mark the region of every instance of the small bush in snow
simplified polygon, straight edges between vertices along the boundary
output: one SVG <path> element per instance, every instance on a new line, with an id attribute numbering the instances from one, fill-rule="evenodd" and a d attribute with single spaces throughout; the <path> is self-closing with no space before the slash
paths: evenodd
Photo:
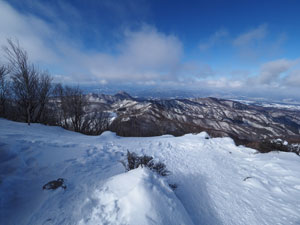
<path id="1" fill-rule="evenodd" d="M 65 180 L 62 178 L 57 178 L 59 179 L 55 180 L 49 182 L 43 186 L 43 190 L 46 190 L 44 189 L 48 190 L 52 189 L 54 190 L 58 188 L 59 187 L 64 188 L 62 189 L 66 189 L 67 187 L 64 183 Z"/>
<path id="2" fill-rule="evenodd" d="M 173 184 L 169 184 L 170 187 L 174 190 L 179 186 L 175 183 Z"/>
<path id="3" fill-rule="evenodd" d="M 170 174 L 170 171 L 167 170 L 165 164 L 161 162 L 156 162 L 153 158 L 153 157 L 145 155 L 141 156 L 139 156 L 135 153 L 133 152 L 127 151 L 126 159 L 120 161 L 127 171 L 129 171 L 138 168 L 139 166 L 144 167 L 146 167 L 162 176 L 166 176 Z"/>

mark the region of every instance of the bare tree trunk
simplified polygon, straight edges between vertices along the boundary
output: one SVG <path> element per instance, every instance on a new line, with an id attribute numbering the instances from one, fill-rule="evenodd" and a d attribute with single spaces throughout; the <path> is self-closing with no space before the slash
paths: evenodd
<path id="1" fill-rule="evenodd" d="M 9 74 L 9 69 L 7 66 L 1 65 L 0 68 L 0 116 L 6 116 L 6 108 L 7 100 L 9 99 L 10 91 L 10 87 L 9 82 L 7 78 L 8 72 Z"/>
<path id="2" fill-rule="evenodd" d="M 30 127 L 31 120 L 30 116 L 31 118 L 30 113 L 30 103 L 27 108 L 27 122 Z"/>

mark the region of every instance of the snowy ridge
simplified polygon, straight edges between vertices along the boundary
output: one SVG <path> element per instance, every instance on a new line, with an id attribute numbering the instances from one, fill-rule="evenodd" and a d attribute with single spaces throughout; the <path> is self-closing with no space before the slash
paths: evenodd
<path id="1" fill-rule="evenodd" d="M 259 141 L 262 139 L 282 138 L 296 142 L 300 142 L 300 111 L 292 108 L 288 109 L 284 109 L 244 104 L 236 101 L 212 98 L 178 99 L 158 100 L 144 100 L 132 98 L 129 94 L 123 92 L 113 96 L 103 95 L 95 96 L 91 102 L 95 107 L 106 111 L 115 113 L 116 117 L 110 125 L 109 129 L 121 136 L 155 136 L 167 134 L 180 135 L 188 133 L 197 133 L 203 131 L 207 131 L 213 136 L 229 136 L 235 138 L 251 141 Z"/>
<path id="2" fill-rule="evenodd" d="M 188 134 L 178 138 L 168 135 L 146 138 L 127 138 L 119 137 L 108 131 L 99 136 L 87 136 L 64 130 L 58 127 L 49 127 L 37 124 L 31 126 L 0 119 L 0 224 L 27 224 L 154 224 L 225 224 L 300 224 L 300 171 L 299 156 L 293 153 L 273 152 L 266 154 L 257 154 L 255 150 L 235 145 L 231 138 L 208 138 L 205 132 L 196 135 Z M 123 158 L 127 150 L 142 154 L 150 155 L 164 163 L 172 174 L 163 179 L 145 169 L 138 169 L 124 174 L 124 169 L 118 161 Z M 66 179 L 67 190 L 42 190 L 43 184 L 61 177 Z M 176 183 L 179 187 L 173 192 L 166 183 Z"/>

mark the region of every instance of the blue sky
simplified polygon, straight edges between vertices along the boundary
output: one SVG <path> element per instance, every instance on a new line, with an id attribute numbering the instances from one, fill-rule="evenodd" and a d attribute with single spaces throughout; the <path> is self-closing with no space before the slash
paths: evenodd
<path id="1" fill-rule="evenodd" d="M 295 98 L 299 95 L 300 71 L 299 39 L 300 35 L 300 2 L 295 0 L 277 1 L 248 1 L 244 0 L 234 1 L 216 0 L 208 1 L 168 1 L 126 0 L 120 1 L 108 0 L 66 1 L 50 0 L 38 1 L 30 0 L 24 1 L 12 0 L 8 1 L 0 0 L 0 44 L 5 46 L 6 38 L 16 38 L 27 51 L 32 61 L 49 70 L 55 81 L 71 84 L 94 85 L 131 85 L 142 87 L 157 87 L 188 90 L 206 89 L 218 93 L 233 93 L 245 96 Z"/>

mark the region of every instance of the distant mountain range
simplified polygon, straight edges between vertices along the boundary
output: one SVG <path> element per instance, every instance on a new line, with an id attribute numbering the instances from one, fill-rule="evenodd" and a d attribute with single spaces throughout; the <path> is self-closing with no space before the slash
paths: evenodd
<path id="1" fill-rule="evenodd" d="M 135 98 L 124 92 L 120 92 L 114 95 L 94 94 L 87 95 L 92 106 L 109 112 L 113 115 L 109 129 L 122 136 L 154 136 L 166 134 L 181 135 L 188 133 L 197 133 L 202 131 L 206 131 L 212 136 L 229 136 L 237 140 L 257 141 L 266 139 L 281 138 L 287 140 L 296 140 L 300 143 L 300 110 L 296 107 L 280 107 L 277 105 L 259 105 L 254 102 L 246 102 L 247 104 L 238 101 L 212 98 L 168 99 L 164 100 L 160 99 L 145 99 Z"/>
<path id="2" fill-rule="evenodd" d="M 211 97 L 227 99 L 233 99 L 260 102 L 268 102 L 285 103 L 294 104 L 292 103 L 300 104 L 300 97 L 295 96 L 285 95 L 280 91 L 278 91 L 272 94 L 265 92 L 260 92 L 249 94 L 250 93 L 245 94 L 228 90 L 212 89 L 208 87 L 202 86 L 198 88 L 184 88 L 176 86 L 145 85 L 125 85 L 121 83 L 119 84 L 102 85 L 86 86 L 81 86 L 86 94 L 90 93 L 103 94 L 113 95 L 120 90 L 122 90 L 130 93 L 131 96 L 136 96 L 149 99 L 159 99 L 190 98 L 207 97 Z"/>

